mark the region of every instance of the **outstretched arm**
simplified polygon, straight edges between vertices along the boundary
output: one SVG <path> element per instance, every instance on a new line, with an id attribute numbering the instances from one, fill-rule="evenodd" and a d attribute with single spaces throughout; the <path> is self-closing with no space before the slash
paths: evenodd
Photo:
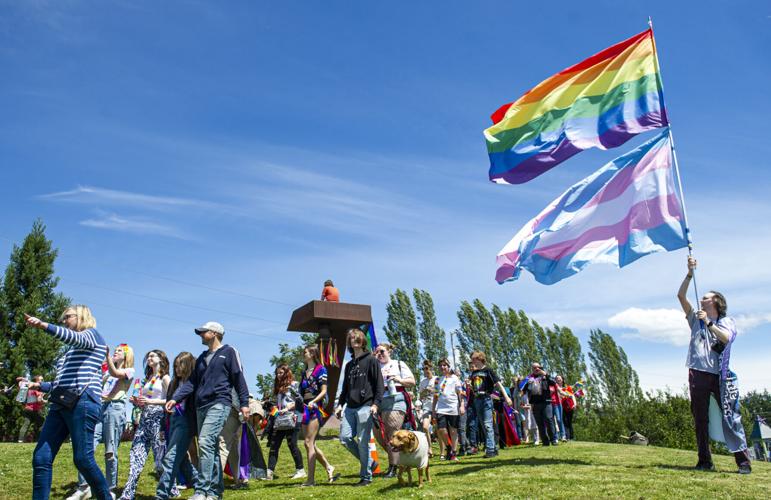
<path id="1" fill-rule="evenodd" d="M 691 281 L 693 277 L 693 273 L 697 265 L 697 260 L 690 256 L 688 258 L 688 272 L 684 278 L 677 293 L 677 297 L 685 314 L 689 315 L 693 309 L 693 307 L 687 299 L 686 296 Z"/>

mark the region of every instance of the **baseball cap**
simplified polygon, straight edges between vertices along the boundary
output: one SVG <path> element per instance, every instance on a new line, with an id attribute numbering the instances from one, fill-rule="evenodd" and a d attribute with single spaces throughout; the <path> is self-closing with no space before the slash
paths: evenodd
<path id="1" fill-rule="evenodd" d="M 210 321 L 206 323 L 200 327 L 196 328 L 195 329 L 196 334 L 200 334 L 209 331 L 222 335 L 224 335 L 224 327 L 219 323 Z"/>

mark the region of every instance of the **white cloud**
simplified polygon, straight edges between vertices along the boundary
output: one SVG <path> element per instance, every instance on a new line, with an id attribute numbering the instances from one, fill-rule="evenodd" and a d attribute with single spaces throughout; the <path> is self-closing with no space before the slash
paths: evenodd
<path id="1" fill-rule="evenodd" d="M 626 338 L 634 338 L 661 343 L 668 343 L 678 346 L 688 345 L 690 337 L 690 330 L 686 322 L 682 310 L 661 308 L 662 309 L 645 309 L 632 307 L 614 315 L 608 319 L 608 325 L 615 328 L 628 329 L 635 332 L 622 335 Z"/>
<path id="2" fill-rule="evenodd" d="M 771 313 L 759 313 L 761 314 L 738 315 L 734 317 L 736 324 L 738 333 L 744 333 L 766 323 L 771 323 Z"/>
<path id="3" fill-rule="evenodd" d="M 125 217 L 114 214 L 105 214 L 97 218 L 87 219 L 80 222 L 80 225 L 93 228 L 111 230 L 136 234 L 155 235 L 188 240 L 190 238 L 182 233 L 177 229 L 171 226 L 165 225 L 145 218 L 133 217 Z"/>
<path id="4" fill-rule="evenodd" d="M 196 199 L 149 195 L 140 193 L 87 186 L 79 186 L 72 190 L 52 193 L 38 196 L 40 199 L 54 201 L 88 204 L 102 204 L 134 207 L 157 210 L 161 209 L 194 207 L 211 208 L 217 206 L 212 203 Z"/>

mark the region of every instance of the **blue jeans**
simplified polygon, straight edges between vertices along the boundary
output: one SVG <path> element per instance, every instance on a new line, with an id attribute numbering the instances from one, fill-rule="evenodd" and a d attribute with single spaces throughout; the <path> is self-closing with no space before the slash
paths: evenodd
<path id="1" fill-rule="evenodd" d="M 371 467 L 372 463 L 369 451 L 369 442 L 371 438 L 373 421 L 370 412 L 371 406 L 368 405 L 357 408 L 345 408 L 341 424 L 339 437 L 340 441 L 360 463 L 360 480 L 372 481 L 372 474 Z"/>
<path id="2" fill-rule="evenodd" d="M 469 423 L 470 429 L 470 439 L 472 446 L 477 446 L 479 442 L 477 435 L 479 431 L 479 422 L 483 422 L 485 433 L 485 442 L 486 454 L 490 454 L 496 452 L 495 435 L 493 425 L 493 404 L 491 396 L 486 396 L 476 395 L 473 400 L 474 411 L 471 415 Z"/>
<path id="3" fill-rule="evenodd" d="M 39 440 L 33 454 L 33 500 L 45 500 L 49 498 L 52 480 L 53 463 L 62 443 L 70 436 L 73 449 L 73 460 L 77 469 L 85 478 L 93 494 L 100 500 L 110 500 L 109 488 L 104 476 L 94 460 L 94 429 L 100 418 L 100 405 L 91 395 L 83 393 L 73 409 L 67 409 L 57 404 L 52 404 L 40 434 Z"/>
<path id="4" fill-rule="evenodd" d="M 216 403 L 205 408 L 197 409 L 199 455 L 199 472 L 195 488 L 195 493 L 207 496 L 223 497 L 224 482 L 219 450 L 219 437 L 226 420 L 230 412 L 230 406 L 222 403 Z"/>
<path id="5" fill-rule="evenodd" d="M 125 405 L 125 400 L 118 400 L 114 401 L 106 401 L 102 403 L 101 412 L 101 419 L 95 427 L 94 434 L 94 450 L 100 442 L 103 442 L 105 447 L 105 474 L 108 485 L 111 490 L 117 488 L 118 466 L 118 456 L 117 449 L 120 443 L 120 439 L 126 422 Z M 79 487 L 84 488 L 87 484 L 87 480 L 79 473 Z"/>
<path id="6" fill-rule="evenodd" d="M 190 462 L 187 456 L 187 452 L 195 430 L 190 426 L 188 418 L 173 413 L 170 419 L 170 431 L 166 451 L 162 463 L 162 473 L 156 491 L 156 498 L 167 499 L 170 497 L 175 478 L 178 478 L 178 473 L 181 469 L 186 478 L 196 478 L 197 472 Z M 192 408 L 187 411 L 194 411 Z"/>
<path id="7" fill-rule="evenodd" d="M 552 404 L 552 411 L 557 423 L 557 428 L 555 428 L 555 440 L 558 436 L 556 431 L 559 430 L 559 439 L 565 439 L 566 435 L 565 434 L 565 429 L 563 421 L 563 409 L 561 405 L 556 405 Z"/>

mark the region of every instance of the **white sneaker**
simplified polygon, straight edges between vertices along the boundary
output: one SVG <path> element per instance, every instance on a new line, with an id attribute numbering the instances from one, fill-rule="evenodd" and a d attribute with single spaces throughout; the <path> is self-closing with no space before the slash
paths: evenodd
<path id="1" fill-rule="evenodd" d="M 65 500 L 86 500 L 91 498 L 91 491 L 89 486 L 84 489 L 78 488 L 73 494 Z"/>
<path id="2" fill-rule="evenodd" d="M 255 468 L 252 473 L 252 478 L 262 480 L 266 478 L 266 473 L 265 469 Z"/>
<path id="3" fill-rule="evenodd" d="M 260 478 L 262 480 L 273 480 L 274 478 L 274 473 L 272 470 L 268 469 L 266 472 L 264 477 Z"/>
<path id="4" fill-rule="evenodd" d="M 291 478 L 292 479 L 299 479 L 306 478 L 307 474 L 304 469 L 297 469 L 295 473 Z"/>
<path id="5" fill-rule="evenodd" d="M 206 496 L 204 495 L 199 493 L 195 493 L 190 499 L 191 500 L 206 500 Z"/>

